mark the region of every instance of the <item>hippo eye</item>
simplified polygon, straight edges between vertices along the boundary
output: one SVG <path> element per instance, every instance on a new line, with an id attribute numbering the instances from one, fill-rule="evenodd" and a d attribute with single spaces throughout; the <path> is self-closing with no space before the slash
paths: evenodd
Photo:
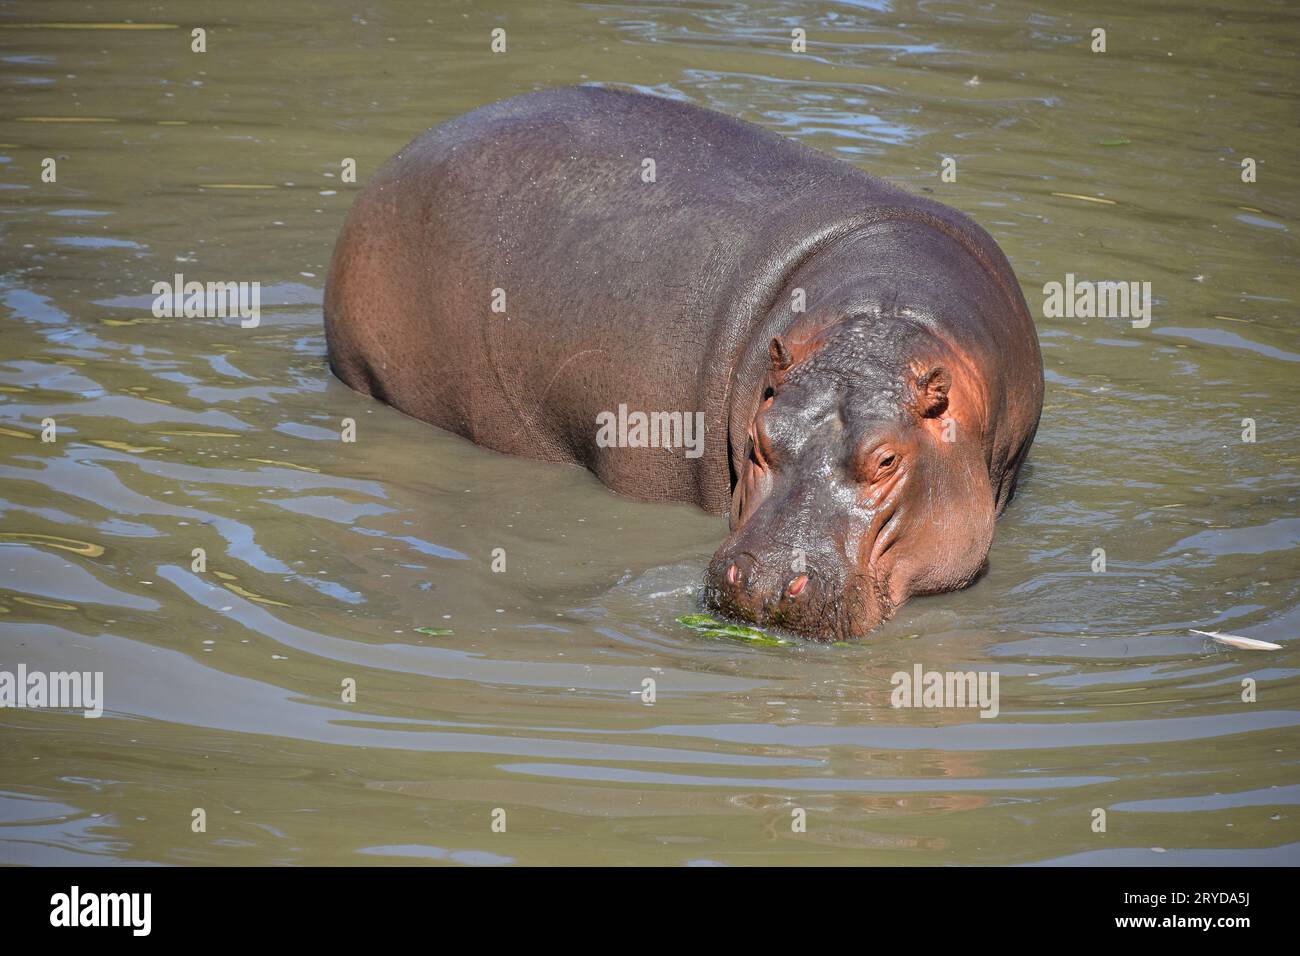
<path id="1" fill-rule="evenodd" d="M 899 457 L 897 453 L 888 449 L 879 449 L 869 460 L 870 464 L 865 468 L 868 481 L 874 483 L 891 474 L 899 462 Z"/>

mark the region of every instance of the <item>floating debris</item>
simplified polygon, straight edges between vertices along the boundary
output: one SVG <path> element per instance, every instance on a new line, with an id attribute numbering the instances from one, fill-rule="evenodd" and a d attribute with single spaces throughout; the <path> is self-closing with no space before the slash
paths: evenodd
<path id="1" fill-rule="evenodd" d="M 173 450 L 163 446 L 137 446 L 113 440 L 99 439 L 90 439 L 88 443 L 112 450 L 121 451 L 132 454 L 138 454 L 156 451 L 168 451 Z"/>
<path id="2" fill-rule="evenodd" d="M 448 636 L 454 634 L 453 628 L 438 628 L 427 626 L 421 626 L 413 629 L 418 633 L 435 637 Z"/>
<path id="3" fill-rule="evenodd" d="M 105 318 L 100 321 L 104 324 L 115 327 L 145 324 L 156 324 L 162 321 L 158 318 L 153 316 L 141 316 L 133 318 L 125 319 Z"/>
<path id="4" fill-rule="evenodd" d="M 115 118 L 105 117 L 51 116 L 18 116 L 11 118 L 15 121 L 22 122 L 51 123 L 115 123 L 119 121 Z"/>
<path id="5" fill-rule="evenodd" d="M 154 30 L 179 29 L 179 24 L 155 22 L 115 22 L 47 21 L 3 24 L 0 28 L 7 29 L 54 29 L 77 30 Z"/>
<path id="6" fill-rule="evenodd" d="M 759 646 L 772 646 L 793 645 L 797 642 L 782 639 L 755 628 L 719 621 L 707 615 L 695 614 L 681 616 L 676 619 L 678 623 L 710 638 L 740 640 Z"/>
<path id="7" fill-rule="evenodd" d="M 197 437 L 228 438 L 232 439 L 241 438 L 242 436 L 236 433 L 195 430 L 163 430 L 155 433 L 161 435 L 185 437 Z"/>
<path id="8" fill-rule="evenodd" d="M 1217 632 L 1212 632 L 1190 629 L 1193 633 L 1205 636 L 1225 645 L 1244 650 L 1279 650 L 1283 647 L 1278 644 L 1260 640 Z"/>
<path id="9" fill-rule="evenodd" d="M 1117 205 L 1116 201 L 1108 199 L 1079 194 L 1060 192 L 1052 192 L 1051 195 L 1059 197 L 1068 198 L 1089 202 L 1104 204 Z"/>
<path id="10" fill-rule="evenodd" d="M 254 458 L 248 458 L 244 460 L 256 463 L 289 468 L 312 473 L 320 473 L 320 469 L 312 466 L 302 465 L 287 461 L 270 459 Z"/>
<path id="11" fill-rule="evenodd" d="M 68 551 L 88 557 L 98 557 L 104 555 L 105 549 L 100 545 L 75 539 L 37 533 L 21 532 L 0 532 L 0 544 L 9 543 L 17 543 L 43 545 Z"/>
<path id="12" fill-rule="evenodd" d="M 265 605 L 280 607 L 293 607 L 291 605 L 273 600 L 233 583 L 229 580 L 225 580 L 222 586 L 232 592 L 252 601 Z M 220 579 L 232 578 L 234 576 L 219 572 L 215 572 Z"/>
<path id="13" fill-rule="evenodd" d="M 19 595 L 14 595 L 12 600 L 28 605 L 43 608 L 63 610 L 76 610 L 80 609 L 76 605 L 59 602 L 43 600 Z"/>

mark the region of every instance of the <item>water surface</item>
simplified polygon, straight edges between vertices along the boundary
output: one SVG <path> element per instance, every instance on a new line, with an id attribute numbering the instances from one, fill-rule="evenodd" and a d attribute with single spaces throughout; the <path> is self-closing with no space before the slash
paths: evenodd
<path id="1" fill-rule="evenodd" d="M 236 0 L 219 5 L 170 2 L 0 5 L 0 668 L 104 671 L 106 715 L 0 710 L 0 863 L 442 864 L 1300 863 L 1296 754 L 1300 427 L 1297 423 L 1297 11 L 1286 3 L 1069 4 L 904 2 L 314 4 L 309 8 Z M 320 300 L 333 239 L 356 190 L 387 156 L 428 126 L 507 95 L 574 82 L 619 82 L 741 116 L 969 212 L 1003 244 L 1038 320 L 1048 382 L 1042 426 L 1017 499 L 1000 523 L 988 573 L 966 592 L 918 600 L 859 646 L 756 647 L 703 638 L 675 622 L 696 609 L 701 572 L 726 524 L 689 507 L 623 501 L 582 471 L 489 453 L 347 391 L 325 369 Z M 1000 673 L 1000 715 L 890 708 L 890 674 L 914 666 Z M 262 283 L 263 322 L 153 317 L 151 286 L 174 275 Z M 1154 320 L 1042 318 L 1043 285 L 1066 277 L 1151 281 Z M 1270 654 L 1219 648 L 1188 629 L 1229 631 L 1284 645 Z M 208 28 L 208 53 L 190 53 L 190 29 Z M 1108 27 L 1108 52 L 1088 52 L 1089 32 Z M 489 52 L 492 28 L 507 28 L 508 53 Z M 361 184 L 340 181 L 342 159 L 356 159 Z M 808 30 L 809 52 L 790 52 L 792 28 Z M 1258 182 L 1241 182 L 1242 158 L 1258 160 Z M 340 442 L 342 419 L 356 419 L 358 442 Z M 57 183 L 41 182 L 43 158 L 57 159 Z M 942 158 L 957 159 L 957 181 L 940 180 Z M 807 833 L 790 832 L 793 809 L 807 811 Z M 206 810 L 207 833 L 191 832 L 193 809 Z M 1093 809 L 1107 809 L 1107 833 L 1093 832 Z M 57 442 L 40 441 L 43 419 L 57 422 Z M 1244 678 L 1257 681 L 1257 702 L 1241 701 Z M 506 810 L 506 833 L 491 831 L 493 809 Z M 1242 418 L 1255 420 L 1257 441 L 1242 442 Z"/>

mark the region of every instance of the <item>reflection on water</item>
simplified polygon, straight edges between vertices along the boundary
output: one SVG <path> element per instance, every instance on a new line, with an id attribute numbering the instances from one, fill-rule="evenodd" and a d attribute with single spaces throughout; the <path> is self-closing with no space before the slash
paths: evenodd
<path id="1" fill-rule="evenodd" d="M 40 24 L 34 7 L 0 17 L 0 249 L 0 669 L 103 671 L 106 713 L 0 710 L 0 862 L 411 863 L 1294 863 L 1300 861 L 1295 777 L 1298 485 L 1294 102 L 1300 19 L 1281 2 L 1205 13 L 1192 3 L 1141 15 L 1116 2 L 1088 8 L 1114 27 L 1107 55 L 1087 53 L 1088 24 L 1068 8 L 892 3 L 678 5 L 640 2 L 539 5 L 333 5 L 297 23 L 271 6 L 235 0 L 210 29 L 208 54 L 188 51 L 197 5 L 161 2 L 143 24 L 126 3 L 92 3 L 77 13 L 100 26 Z M 968 592 L 918 600 L 862 645 L 757 647 L 703 637 L 680 626 L 725 523 L 689 508 L 622 501 L 584 472 L 491 454 L 348 392 L 326 372 L 319 303 L 333 238 L 357 187 L 339 177 L 344 157 L 365 176 L 421 129 L 479 104 L 534 88 L 583 81 L 617 82 L 703 104 L 760 123 L 970 212 L 1002 242 L 1038 315 L 1043 285 L 1066 276 L 1152 282 L 1155 317 L 1147 330 L 1120 319 L 1038 319 L 1049 385 L 1043 421 L 1020 495 L 1000 525 L 988 574 Z M 1001 713 L 890 708 L 891 674 L 914 668 L 999 672 Z M 261 282 L 262 322 L 153 317 L 151 287 L 179 272 L 192 279 Z M 1242 634 L 1284 645 L 1270 654 L 1219 648 L 1190 628 Z M 490 54 L 488 31 L 505 23 L 510 53 Z M 809 53 L 789 51 L 794 26 L 808 30 Z M 1239 180 L 1244 156 L 1259 161 L 1258 183 Z M 791 833 L 791 809 L 807 810 L 807 833 Z M 944 156 L 957 159 L 957 182 L 937 176 Z M 190 832 L 193 808 L 207 810 L 207 833 Z M 342 419 L 356 419 L 357 443 L 340 442 Z M 491 831 L 493 809 L 507 810 L 507 833 Z M 57 159 L 57 182 L 41 181 L 44 158 Z M 1096 807 L 1109 812 L 1106 834 L 1091 828 Z"/>

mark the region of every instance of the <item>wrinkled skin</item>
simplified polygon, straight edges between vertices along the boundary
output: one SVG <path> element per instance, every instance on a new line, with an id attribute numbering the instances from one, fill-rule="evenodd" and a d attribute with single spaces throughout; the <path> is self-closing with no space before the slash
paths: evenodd
<path id="1" fill-rule="evenodd" d="M 823 639 L 865 635 L 911 596 L 962 587 L 977 577 L 989 552 L 994 518 L 1007 504 L 1039 420 L 1044 382 L 1036 333 L 1014 274 L 992 238 L 969 218 L 939 203 L 906 193 L 856 168 L 752 125 L 684 103 L 617 90 L 581 86 L 529 94 L 475 110 L 420 135 L 376 173 L 357 197 L 336 245 L 325 290 L 325 331 L 331 369 L 348 386 L 498 452 L 584 466 L 616 492 L 644 500 L 691 502 L 731 519 L 731 531 L 706 572 L 706 602 L 730 616 Z M 595 422 L 619 407 L 704 415 L 705 440 L 698 458 L 677 449 L 603 447 Z M 648 157 L 655 159 L 656 180 L 641 175 Z M 490 308 L 498 293 L 509 297 L 504 312 Z"/>
<path id="2" fill-rule="evenodd" d="M 1042 368 L 1036 340 L 1019 292 L 998 281 L 998 266 L 957 241 L 946 223 L 887 222 L 851 234 L 807 261 L 790 281 L 822 307 L 794 318 L 779 311 L 764 328 L 774 330 L 753 399 L 733 402 L 732 432 L 745 435 L 736 447 L 730 535 L 714 555 L 706 574 L 705 603 L 728 616 L 829 641 L 864 636 L 913 596 L 955 590 L 970 584 L 986 565 L 996 517 L 1007 506 L 1037 425 L 1042 403 Z"/>
<path id="3" fill-rule="evenodd" d="M 708 602 L 728 615 L 821 638 L 846 639 L 868 632 L 911 596 L 963 588 L 980 572 L 992 541 L 995 503 L 985 464 L 966 442 L 944 440 L 952 379 L 929 335 L 909 322 L 874 324 L 851 318 L 836 325 L 812 345 L 809 357 L 790 368 L 789 347 L 778 337 L 772 343 L 772 366 L 761 405 L 748 430 L 749 452 L 733 498 L 731 535 L 716 553 L 707 573 Z M 932 361 L 906 360 L 909 348 L 934 352 Z"/>

